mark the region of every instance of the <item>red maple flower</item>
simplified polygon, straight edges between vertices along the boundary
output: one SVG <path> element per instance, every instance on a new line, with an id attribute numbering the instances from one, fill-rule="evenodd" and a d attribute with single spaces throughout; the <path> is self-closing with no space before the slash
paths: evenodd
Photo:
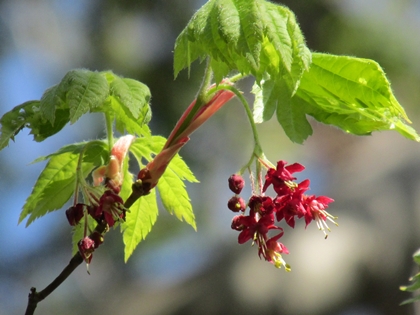
<path id="1" fill-rule="evenodd" d="M 267 172 L 265 178 L 265 182 L 263 188 L 264 193 L 268 187 L 272 185 L 277 194 L 281 195 L 289 192 L 289 188 L 294 186 L 293 185 L 292 181 L 296 179 L 292 174 L 294 173 L 303 171 L 305 168 L 302 164 L 296 163 L 286 166 L 287 162 L 282 160 L 278 161 L 276 169 L 270 168 Z"/>
<path id="2" fill-rule="evenodd" d="M 86 206 L 85 204 L 79 203 L 75 205 L 66 210 L 66 216 L 71 226 L 74 226 L 78 224 L 83 217 L 84 215 L 84 210 Z"/>
<path id="3" fill-rule="evenodd" d="M 282 230 L 281 228 L 274 225 L 274 213 L 269 213 L 261 217 L 257 214 L 245 216 L 246 215 L 235 216 L 232 222 L 232 229 L 236 230 L 241 231 L 238 237 L 238 243 L 241 244 L 245 243 L 251 239 L 258 244 L 258 247 L 266 241 L 268 237 L 267 236 L 268 231 L 273 229 Z"/>
<path id="4" fill-rule="evenodd" d="M 334 201 L 334 200 L 326 196 L 321 196 L 317 197 L 314 195 L 306 196 L 305 194 L 304 199 L 306 209 L 305 216 L 306 227 L 312 220 L 316 221 L 319 230 L 323 231 L 326 239 L 328 236 L 326 230 L 331 231 L 327 224 L 327 220 L 331 221 L 332 223 L 338 226 L 338 223 L 334 221 L 338 218 L 328 213 L 325 209 L 327 208 L 330 203 Z"/>
<path id="5" fill-rule="evenodd" d="M 111 228 L 115 223 L 115 222 L 121 219 L 124 219 L 126 210 L 123 205 L 123 201 L 121 197 L 113 192 L 112 190 L 106 190 L 99 200 L 99 205 L 90 212 L 91 216 L 98 220 L 103 218 Z"/>
<path id="6" fill-rule="evenodd" d="M 309 189 L 310 180 L 304 180 L 293 189 L 288 194 L 277 196 L 274 201 L 276 205 L 276 219 L 280 222 L 284 218 L 287 224 L 293 228 L 294 228 L 295 224 L 295 217 L 300 218 L 304 216 L 307 211 L 303 202 L 304 198 L 303 192 Z"/>
<path id="7" fill-rule="evenodd" d="M 276 268 L 280 268 L 284 266 L 286 271 L 291 271 L 290 267 L 281 256 L 282 253 L 289 254 L 288 248 L 277 240 L 283 235 L 283 231 L 277 235 L 269 239 L 265 243 L 265 245 L 260 247 L 258 253 L 261 259 L 261 256 L 267 261 L 273 264 Z"/>

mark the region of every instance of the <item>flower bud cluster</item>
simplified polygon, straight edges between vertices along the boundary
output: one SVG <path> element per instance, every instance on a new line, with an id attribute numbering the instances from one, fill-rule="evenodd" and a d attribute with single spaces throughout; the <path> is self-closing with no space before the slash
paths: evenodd
<path id="1" fill-rule="evenodd" d="M 337 225 L 335 218 L 325 210 L 333 200 L 328 197 L 303 194 L 309 189 L 310 181 L 307 179 L 298 184 L 292 173 L 304 171 L 304 166 L 298 163 L 289 165 L 284 161 L 279 161 L 276 168 L 268 169 L 262 189 L 262 194 L 253 194 L 246 205 L 244 200 L 239 195 L 244 185 L 244 181 L 240 175 L 232 175 L 229 179 L 229 188 L 236 194 L 228 201 L 228 208 L 235 212 L 242 212 L 233 218 L 231 228 L 240 232 L 238 236 L 238 243 L 243 244 L 250 240 L 257 244 L 259 257 L 268 261 L 278 268 L 285 267 L 286 271 L 291 271 L 290 267 L 280 255 L 289 253 L 287 247 L 278 241 L 284 234 L 283 229 L 274 223 L 284 220 L 290 227 L 294 228 L 296 219 L 304 218 L 307 226 L 310 222 L 315 221 L 319 229 L 323 231 L 326 239 L 327 235 L 326 230 L 330 230 L 326 221 L 330 221 Z M 272 186 L 276 194 L 274 198 L 265 195 L 266 190 Z M 276 231 L 274 236 L 268 237 L 269 231 Z M 244 214 L 247 207 L 249 208 L 249 214 Z"/>
<path id="2" fill-rule="evenodd" d="M 90 216 L 99 223 L 104 224 L 108 227 L 114 226 L 117 221 L 125 220 L 126 211 L 123 200 L 119 195 L 123 181 L 122 165 L 130 146 L 136 137 L 130 135 L 125 135 L 118 139 L 111 149 L 109 163 L 96 168 L 92 173 L 93 182 L 92 186 L 87 184 L 84 179 L 79 181 L 80 188 L 85 199 L 85 203 L 76 203 L 66 211 L 66 216 L 71 226 L 77 226 L 84 217 L 84 238 L 78 242 L 79 251 L 84 260 L 89 265 L 94 251 L 103 241 L 103 235 L 95 231 L 88 236 L 88 217 Z"/>
<path id="3" fill-rule="evenodd" d="M 123 205 L 123 201 L 121 197 L 112 190 L 105 190 L 105 192 L 98 198 L 91 194 L 91 203 L 90 205 L 79 203 L 74 206 L 70 207 L 66 212 L 66 216 L 71 226 L 76 226 L 86 214 L 90 215 L 93 218 L 98 222 L 105 221 L 108 225 L 110 227 L 114 226 L 115 222 L 125 219 L 126 210 Z"/>

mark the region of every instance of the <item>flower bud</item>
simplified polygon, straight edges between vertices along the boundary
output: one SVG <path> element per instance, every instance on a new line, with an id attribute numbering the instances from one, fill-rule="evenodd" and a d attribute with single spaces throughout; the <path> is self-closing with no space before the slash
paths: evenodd
<path id="1" fill-rule="evenodd" d="M 246 204 L 243 198 L 235 196 L 233 196 L 228 202 L 228 207 L 231 211 L 235 212 L 239 212 L 240 211 L 244 212 L 246 208 Z"/>
<path id="2" fill-rule="evenodd" d="M 78 242 L 78 248 L 81 255 L 86 263 L 88 264 L 91 262 L 92 258 L 92 253 L 94 252 L 95 246 L 95 242 L 91 239 L 88 237 L 84 237 L 83 239 Z"/>
<path id="3" fill-rule="evenodd" d="M 242 190 L 244 186 L 245 183 L 243 177 L 237 174 L 234 174 L 229 177 L 228 182 L 230 190 L 236 194 L 239 194 Z"/>
<path id="4" fill-rule="evenodd" d="M 67 211 L 66 209 L 66 216 L 68 220 L 70 225 L 73 226 L 77 225 L 83 217 L 84 215 L 84 204 L 79 203 L 74 206 L 70 207 Z"/>
<path id="5" fill-rule="evenodd" d="M 243 216 L 241 215 L 236 215 L 232 220 L 231 227 L 233 230 L 242 231 L 244 228 L 244 226 L 242 222 L 243 218 Z"/>

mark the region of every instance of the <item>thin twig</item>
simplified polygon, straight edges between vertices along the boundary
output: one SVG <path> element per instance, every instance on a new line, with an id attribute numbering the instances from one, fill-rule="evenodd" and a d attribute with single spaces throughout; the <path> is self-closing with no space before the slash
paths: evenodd
<path id="1" fill-rule="evenodd" d="M 77 252 L 71 259 L 69 263 L 63 270 L 46 288 L 39 292 L 37 292 L 35 287 L 31 288 L 28 298 L 28 302 L 26 310 L 25 315 L 33 315 L 38 303 L 43 300 L 48 296 L 60 285 L 65 281 L 68 277 L 84 260 L 80 252 Z M 126 201 L 124 207 L 128 209 L 132 206 L 137 199 L 144 195 L 144 192 L 142 187 L 141 182 L 135 182 L 132 186 L 132 193 Z M 108 226 L 106 221 L 101 221 L 96 227 L 94 231 L 91 235 L 92 236 L 94 232 L 102 234 L 108 230 Z"/>

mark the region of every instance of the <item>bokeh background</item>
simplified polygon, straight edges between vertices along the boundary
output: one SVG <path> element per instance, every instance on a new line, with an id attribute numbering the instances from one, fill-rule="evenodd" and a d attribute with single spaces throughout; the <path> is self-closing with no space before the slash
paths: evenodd
<path id="1" fill-rule="evenodd" d="M 268 158 L 274 162 L 280 159 L 302 162 L 307 168 L 298 179 L 311 178 L 311 193 L 331 196 L 337 201 L 330 206 L 330 212 L 339 217 L 340 227 L 333 226 L 327 241 L 313 224 L 306 229 L 301 223 L 293 230 L 286 227 L 283 241 L 292 253 L 284 257 L 293 268 L 290 274 L 258 259 L 255 247 L 237 244 L 237 232 L 230 230 L 231 213 L 225 206 L 231 195 L 227 187 L 227 178 L 246 162 L 252 149 L 252 137 L 240 104 L 233 100 L 195 134 L 181 153 L 202 183 L 188 186 L 197 218 L 198 232 L 162 210 L 152 231 L 127 263 L 123 262 L 122 244 L 119 229 L 108 234 L 104 245 L 96 252 L 88 275 L 84 266 L 79 267 L 62 286 L 38 306 L 35 314 L 57 314 L 186 315 L 190 314 L 373 315 L 416 314 L 415 305 L 399 307 L 399 302 L 411 296 L 398 290 L 415 271 L 411 256 L 420 244 L 420 146 L 393 132 L 384 132 L 365 137 L 355 137 L 312 121 L 315 134 L 302 145 L 291 144 L 275 120 L 260 126 L 261 138 Z M 196 10 L 203 4 L 204 0 L 1 0 L 0 7 L 0 116 L 17 105 L 31 99 L 39 99 L 45 89 L 58 82 L 70 68 L 112 69 L 117 74 L 140 80 L 151 88 L 153 117 L 151 125 L 153 133 L 167 136 L 182 112 L 194 97 L 204 66 L 195 62 L 189 79 L 186 70 L 174 82 L 172 67 L 172 49 L 176 37 Z M 44 164 L 29 164 L 38 156 L 50 153 L 67 143 L 104 137 L 103 118 L 92 114 L 42 143 L 35 143 L 25 129 L 0 155 L 0 315 L 24 314 L 30 287 L 44 288 L 67 264 L 71 256 L 71 235 L 63 209 L 38 220 L 26 229 L 24 223 L 17 225 L 20 210 Z M 395 94 L 413 121 L 413 127 L 420 131 L 420 0 L 288 0 L 281 2 L 295 11 L 311 50 L 375 59 L 382 65 L 392 83 Z M 241 86 L 246 91 L 253 82 L 245 81 Z"/>

